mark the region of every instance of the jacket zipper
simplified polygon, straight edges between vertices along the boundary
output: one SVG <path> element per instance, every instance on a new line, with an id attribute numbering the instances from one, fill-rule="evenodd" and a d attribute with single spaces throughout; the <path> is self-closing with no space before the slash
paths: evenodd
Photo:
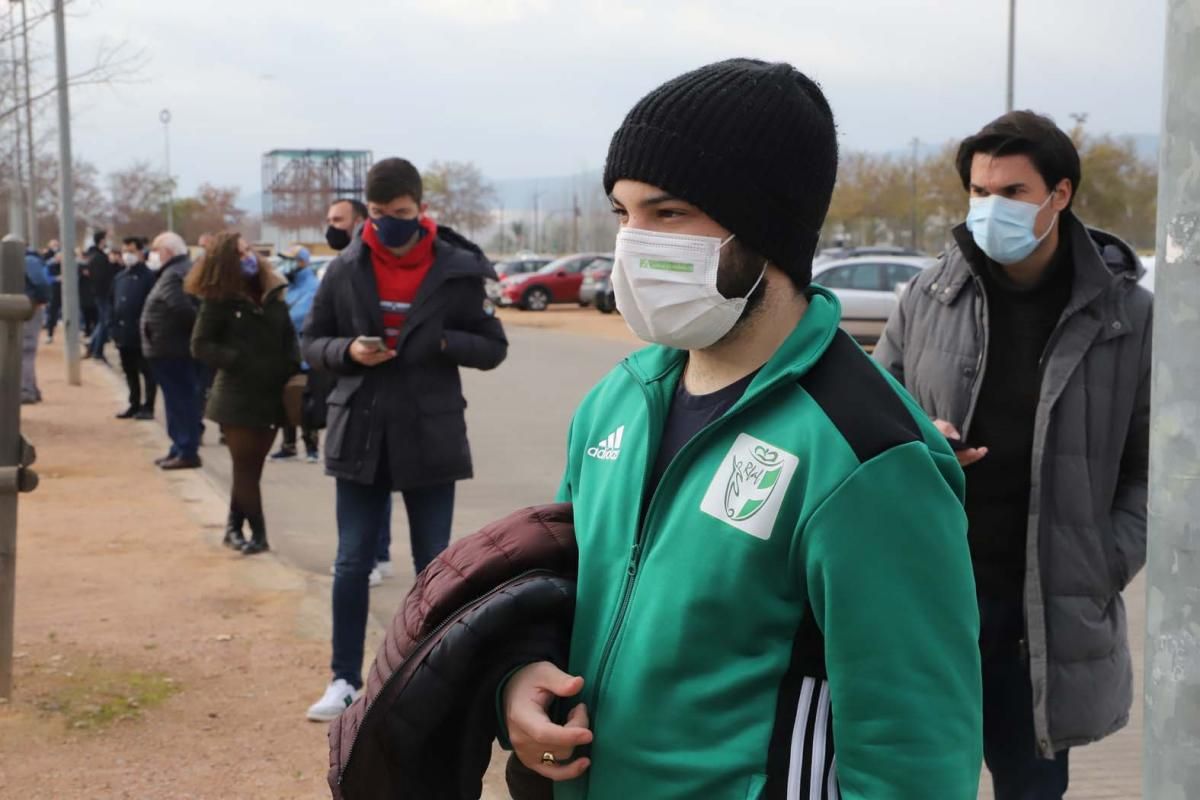
<path id="1" fill-rule="evenodd" d="M 593 694 L 592 711 L 592 730 L 596 725 L 595 718 L 598 713 L 598 704 L 602 682 L 617 636 L 625 618 L 639 566 L 646 527 L 657 491 L 657 486 L 644 514 L 640 520 L 631 549 L 616 616 L 604 646 L 597 671 L 596 688 Z M 659 441 L 661 437 L 661 415 L 655 413 L 657 404 L 644 382 L 635 374 L 626 361 L 622 365 L 636 382 L 643 393 L 654 429 L 649 441 Z M 657 455 L 648 448 L 643 485 L 653 469 L 653 459 Z"/>
<path id="2" fill-rule="evenodd" d="M 631 550 L 617 614 L 606 641 L 596 674 L 595 690 L 592 696 L 591 723 L 592 731 L 596 730 L 598 711 L 598 703 L 603 686 L 609 660 L 626 616 L 638 573 L 641 559 L 646 553 L 648 529 L 660 495 L 659 488 L 667 483 L 669 478 L 684 459 L 685 455 L 725 422 L 731 418 L 730 413 L 726 412 L 694 435 L 678 452 L 669 464 L 654 491 L 638 529 Z M 647 387 L 625 362 L 623 366 L 638 383 L 652 412 L 655 402 Z M 758 403 L 774 386 L 769 386 L 762 389 L 738 408 L 739 414 Z M 653 467 L 653 461 L 657 453 L 647 453 L 647 476 Z M 653 415 L 654 424 L 661 426 L 659 415 Z M 660 438 L 656 435 L 652 440 Z"/>
<path id="3" fill-rule="evenodd" d="M 976 300 L 976 318 L 982 341 L 982 346 L 976 363 L 975 376 L 971 389 L 971 394 L 967 411 L 960 433 L 963 442 L 968 441 L 969 433 L 981 391 L 987 363 L 987 355 L 990 344 L 987 315 L 987 295 L 982 281 L 977 275 L 971 277 L 975 283 L 978 296 Z"/>
<path id="4" fill-rule="evenodd" d="M 554 571 L 543 569 L 532 569 L 518 575 L 502 583 L 491 590 L 461 606 L 451 613 L 437 626 L 422 638 L 410 651 L 410 655 L 416 653 L 428 642 L 457 621 L 460 614 L 469 608 L 480 604 L 513 585 L 521 581 L 536 575 L 555 575 Z M 364 711 L 362 719 L 352 738 L 345 762 L 338 775 L 339 786 L 352 763 L 359 734 L 366 725 L 368 717 L 388 688 L 403 669 L 399 668 L 391 673 L 382 685 L 375 697 Z"/>

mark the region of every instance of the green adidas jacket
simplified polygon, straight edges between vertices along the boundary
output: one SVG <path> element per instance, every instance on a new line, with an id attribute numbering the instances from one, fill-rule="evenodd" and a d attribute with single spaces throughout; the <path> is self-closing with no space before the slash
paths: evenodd
<path id="1" fill-rule="evenodd" d="M 692 440 L 674 459 L 658 487 L 645 487 L 686 354 L 659 346 L 636 352 L 600 383 L 583 402 L 570 428 L 568 463 L 560 498 L 574 503 L 580 574 L 569 669 L 587 680 L 583 693 L 593 723 L 592 766 L 581 779 L 555 786 L 556 800 L 738 800 L 841 797 L 847 800 L 974 800 L 983 756 L 977 608 L 962 505 L 964 479 L 951 449 L 914 402 L 838 328 L 840 309 L 832 294 L 814 287 L 805 317 L 734 407 Z"/>

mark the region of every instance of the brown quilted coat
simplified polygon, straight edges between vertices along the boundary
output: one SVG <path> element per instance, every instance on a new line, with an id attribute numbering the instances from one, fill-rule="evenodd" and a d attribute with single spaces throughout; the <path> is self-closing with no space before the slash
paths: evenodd
<path id="1" fill-rule="evenodd" d="M 499 684 L 514 668 L 540 660 L 552 660 L 565 668 L 573 616 L 577 553 L 570 505 L 552 505 L 521 510 L 454 544 L 424 570 L 398 612 L 370 671 L 363 696 L 331 724 L 329 783 L 335 800 L 360 800 L 364 798 L 428 800 L 477 800 L 498 730 L 495 696 Z"/>

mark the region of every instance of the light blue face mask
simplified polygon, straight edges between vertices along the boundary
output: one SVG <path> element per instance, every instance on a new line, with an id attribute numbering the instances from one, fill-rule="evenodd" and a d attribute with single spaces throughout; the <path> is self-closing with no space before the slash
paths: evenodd
<path id="1" fill-rule="evenodd" d="M 978 246 L 989 258 L 1003 265 L 1015 264 L 1027 258 L 1050 233 L 1057 221 L 1057 213 L 1045 232 L 1040 237 L 1035 235 L 1034 229 L 1037 215 L 1054 197 L 1052 192 L 1040 206 L 995 195 L 982 198 L 971 198 L 966 224 Z"/>

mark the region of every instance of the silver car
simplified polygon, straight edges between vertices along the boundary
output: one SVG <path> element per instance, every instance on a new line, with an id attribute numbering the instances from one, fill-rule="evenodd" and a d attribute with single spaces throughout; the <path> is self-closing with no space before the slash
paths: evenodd
<path id="1" fill-rule="evenodd" d="M 925 269 L 937 263 L 937 259 L 922 256 L 880 255 L 866 255 L 814 264 L 813 282 L 832 291 L 842 304 L 842 327 L 866 348 L 873 348 L 878 341 L 888 320 L 898 304 L 898 287 L 908 283 Z"/>

